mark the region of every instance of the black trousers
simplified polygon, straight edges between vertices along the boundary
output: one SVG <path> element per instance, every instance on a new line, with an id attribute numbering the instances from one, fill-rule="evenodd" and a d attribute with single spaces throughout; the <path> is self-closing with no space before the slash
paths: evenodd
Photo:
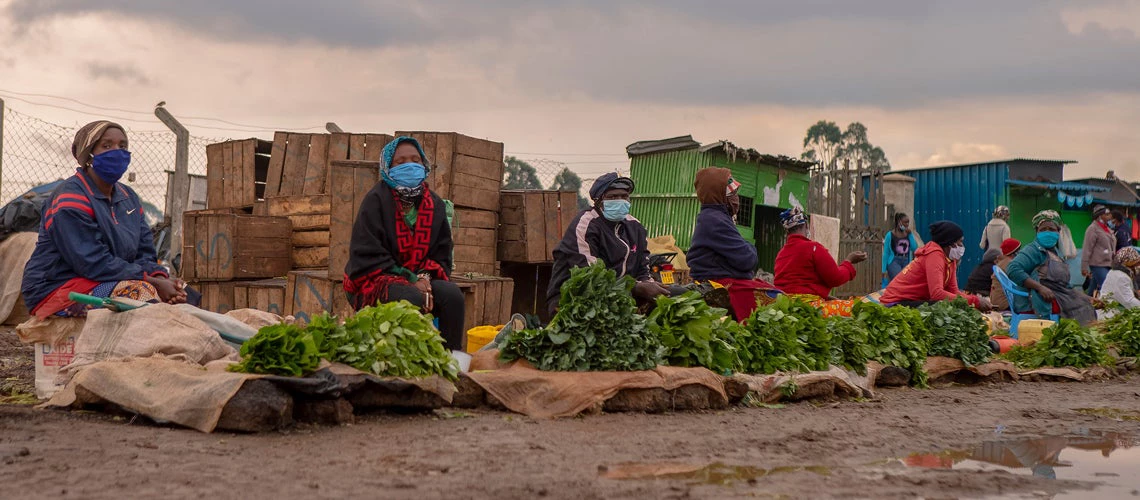
<path id="1" fill-rule="evenodd" d="M 450 350 L 465 351 L 465 340 L 464 319 L 465 315 L 463 294 L 457 285 L 449 281 L 433 280 L 431 284 L 434 306 L 431 311 L 432 315 L 439 319 L 439 327 L 446 346 Z M 413 285 L 390 285 L 388 291 L 389 301 L 406 300 L 411 303 L 422 308 L 425 301 L 424 294 Z"/>

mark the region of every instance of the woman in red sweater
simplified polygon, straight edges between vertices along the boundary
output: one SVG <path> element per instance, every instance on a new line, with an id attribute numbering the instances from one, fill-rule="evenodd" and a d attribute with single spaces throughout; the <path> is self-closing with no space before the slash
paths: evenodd
<path id="1" fill-rule="evenodd" d="M 915 258 L 888 286 L 880 299 L 883 305 L 902 305 L 914 307 L 922 304 L 963 297 L 973 306 L 983 312 L 988 312 L 991 308 L 989 300 L 985 297 L 964 293 L 958 287 L 956 274 L 960 260 L 964 254 L 963 229 L 952 221 L 940 221 L 930 225 L 931 241 L 915 253 Z"/>
<path id="2" fill-rule="evenodd" d="M 831 289 L 842 285 L 854 279 L 856 272 L 854 265 L 867 260 L 866 252 L 852 252 L 843 263 L 837 263 L 825 247 L 809 238 L 810 228 L 807 217 L 799 207 L 781 213 L 781 221 L 788 233 L 786 244 L 777 255 L 775 263 L 775 286 L 786 294 L 797 295 L 825 311 L 825 316 L 836 315 L 850 315 L 851 301 L 840 301 L 830 300 Z"/>

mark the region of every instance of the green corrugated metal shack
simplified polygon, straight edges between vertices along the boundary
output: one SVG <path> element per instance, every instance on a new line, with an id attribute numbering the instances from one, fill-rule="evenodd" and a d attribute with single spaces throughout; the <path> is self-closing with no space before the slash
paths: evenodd
<path id="1" fill-rule="evenodd" d="M 631 161 L 629 174 L 636 184 L 631 213 L 647 228 L 650 237 L 673 235 L 683 250 L 689 247 L 696 217 L 700 207 L 694 188 L 695 175 L 699 169 L 712 166 L 731 169 L 734 179 L 741 183 L 741 211 L 737 222 L 741 235 L 757 244 L 761 269 L 772 271 L 775 257 L 785 240 L 785 232 L 779 222 L 780 212 L 793 206 L 807 206 L 811 163 L 784 156 L 762 154 L 750 149 L 741 149 L 726 140 L 702 146 L 689 135 L 669 139 L 637 142 L 626 148 Z"/>

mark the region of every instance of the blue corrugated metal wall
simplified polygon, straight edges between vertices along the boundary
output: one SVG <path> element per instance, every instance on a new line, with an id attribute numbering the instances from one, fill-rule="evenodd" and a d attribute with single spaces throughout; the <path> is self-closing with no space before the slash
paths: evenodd
<path id="1" fill-rule="evenodd" d="M 929 224 L 943 219 L 953 221 L 963 227 L 966 253 L 959 268 L 958 279 L 960 287 L 964 287 L 967 276 L 981 262 L 982 252 L 977 245 L 995 206 L 1009 204 L 1007 181 L 1009 173 L 1008 163 L 988 163 L 956 167 L 895 172 L 915 178 L 913 226 L 926 243 L 930 241 Z"/>

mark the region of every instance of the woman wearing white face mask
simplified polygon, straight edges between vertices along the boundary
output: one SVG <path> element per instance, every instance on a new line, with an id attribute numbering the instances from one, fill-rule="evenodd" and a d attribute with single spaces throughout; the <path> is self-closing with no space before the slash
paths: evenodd
<path id="1" fill-rule="evenodd" d="M 965 252 L 963 241 L 963 230 L 955 223 L 948 221 L 940 221 L 929 226 L 932 240 L 915 253 L 915 258 L 888 286 L 880 300 L 884 305 L 896 305 L 915 306 L 927 303 L 963 297 L 973 306 L 983 312 L 987 312 L 992 308 L 987 297 L 967 294 L 959 289 L 956 276 L 959 263 Z"/>

